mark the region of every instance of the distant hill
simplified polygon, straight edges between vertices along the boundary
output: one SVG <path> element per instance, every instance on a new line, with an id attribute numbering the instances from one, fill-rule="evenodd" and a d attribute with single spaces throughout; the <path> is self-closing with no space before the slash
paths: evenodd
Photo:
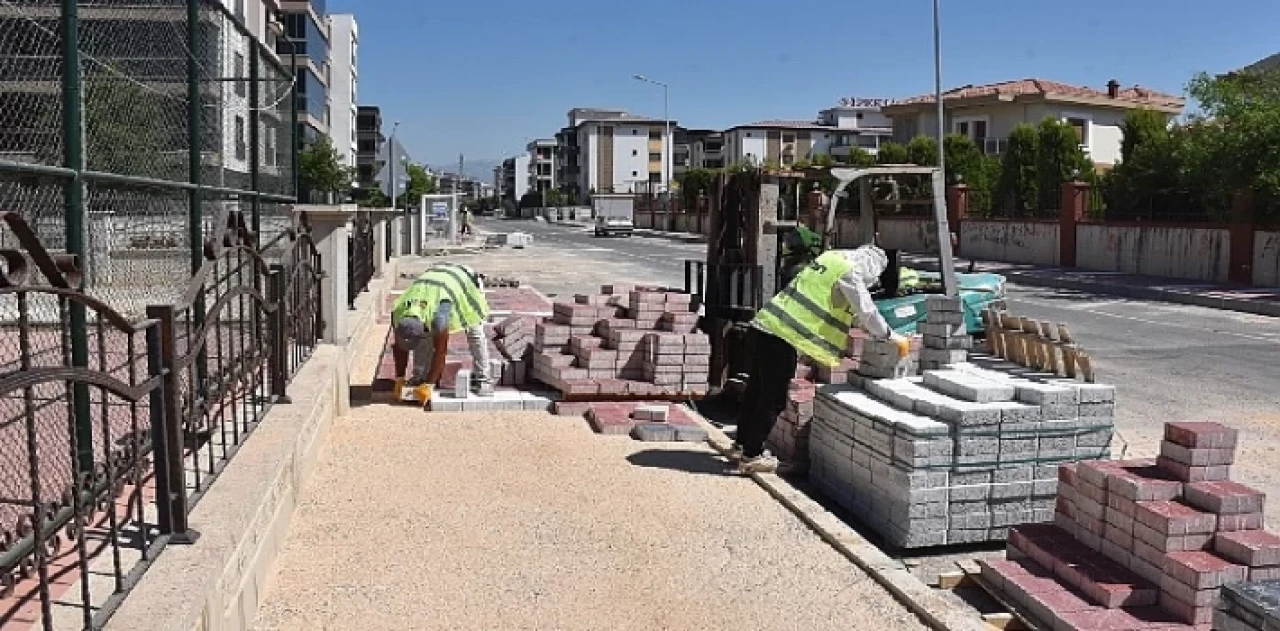
<path id="1" fill-rule="evenodd" d="M 493 169 L 501 164 L 502 160 L 498 159 L 467 159 L 464 163 L 464 175 L 488 183 L 493 183 Z M 457 161 L 450 163 L 429 162 L 428 164 L 432 170 L 450 173 L 455 173 L 457 169 Z"/>

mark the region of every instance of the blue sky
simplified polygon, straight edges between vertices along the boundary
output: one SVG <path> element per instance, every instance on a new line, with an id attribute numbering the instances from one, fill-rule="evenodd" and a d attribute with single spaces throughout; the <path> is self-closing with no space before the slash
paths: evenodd
<path id="1" fill-rule="evenodd" d="M 565 123 L 565 112 L 575 106 L 620 107 L 639 114 L 662 117 L 662 89 L 631 79 L 636 72 L 670 83 L 671 117 L 688 126 L 718 128 L 765 119 L 808 119 L 843 96 L 899 98 L 932 91 L 931 0 L 542 0 L 329 0 L 330 12 L 354 12 L 360 27 L 360 103 L 382 106 L 385 121 L 401 120 L 400 132 L 415 159 L 434 165 L 455 164 L 460 151 L 470 160 L 491 160 L 520 152 L 529 138 L 549 136 Z M 1275 0 L 1071 0 L 943 0 L 943 87 L 1033 77 L 1102 88 L 1110 78 L 1180 94 L 1195 71 L 1226 71 L 1280 51 L 1280 3 Z"/>

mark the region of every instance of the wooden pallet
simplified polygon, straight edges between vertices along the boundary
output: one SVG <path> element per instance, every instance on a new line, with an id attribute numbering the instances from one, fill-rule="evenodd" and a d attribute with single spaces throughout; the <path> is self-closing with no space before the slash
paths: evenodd
<path id="1" fill-rule="evenodd" d="M 1007 312 L 997 310 L 993 307 L 982 313 L 991 352 L 994 356 L 1028 368 L 1074 379 L 1079 378 L 1088 383 L 1094 383 L 1096 377 L 1090 356 L 1080 347 L 1065 323 L 1056 323 L 1015 316 Z"/>
<path id="2" fill-rule="evenodd" d="M 961 589 L 980 589 L 1006 611 L 980 614 L 988 629 L 1004 631 L 1049 631 L 1051 627 L 1033 619 L 1025 609 L 1013 603 L 982 577 L 976 561 L 956 561 L 957 570 L 940 573 L 938 579 L 938 588 L 950 591 Z"/>

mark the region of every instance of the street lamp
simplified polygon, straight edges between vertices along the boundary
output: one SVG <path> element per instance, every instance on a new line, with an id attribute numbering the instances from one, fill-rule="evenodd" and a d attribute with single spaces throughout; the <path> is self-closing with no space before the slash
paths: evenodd
<path id="1" fill-rule="evenodd" d="M 938 177 L 931 178 L 935 202 L 935 219 L 938 229 L 938 241 L 943 288 L 946 295 L 953 298 L 959 296 L 955 280 L 954 261 L 952 257 L 951 234 L 948 223 L 946 202 L 945 163 L 945 117 L 942 88 L 941 67 L 940 0 L 933 0 L 933 22 L 935 93 L 937 124 Z"/>
<path id="2" fill-rule="evenodd" d="M 672 136 L 668 111 L 669 103 L 669 87 L 666 83 L 654 80 L 640 74 L 636 74 L 632 77 L 639 81 L 659 86 L 663 89 L 664 101 L 664 120 L 665 136 L 663 146 L 664 155 L 663 162 L 666 175 L 664 185 L 666 189 L 666 196 L 663 206 L 669 210 L 669 202 L 671 195 L 671 178 L 673 171 L 671 160 L 673 156 Z"/>
<path id="3" fill-rule="evenodd" d="M 387 153 L 390 171 L 388 181 L 388 186 L 391 196 L 392 205 L 390 209 L 394 212 L 397 208 L 398 184 L 396 171 L 397 155 L 398 153 L 395 142 L 398 129 L 401 123 L 397 120 L 393 124 L 392 132 L 388 144 Z"/>

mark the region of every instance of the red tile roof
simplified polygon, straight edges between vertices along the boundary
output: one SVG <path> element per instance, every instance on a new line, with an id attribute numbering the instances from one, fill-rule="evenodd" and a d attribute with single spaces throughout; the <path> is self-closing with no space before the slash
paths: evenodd
<path id="1" fill-rule="evenodd" d="M 1030 78 L 983 85 L 968 85 L 952 89 L 943 93 L 943 101 L 991 96 L 1005 96 L 1012 97 L 1029 95 L 1109 99 L 1107 91 L 1039 79 Z M 1182 107 L 1186 101 L 1180 97 L 1136 85 L 1131 87 L 1120 89 L 1116 99 L 1130 104 L 1169 107 Z M 928 94 L 895 101 L 894 105 L 902 105 L 935 103 L 934 95 Z"/>

